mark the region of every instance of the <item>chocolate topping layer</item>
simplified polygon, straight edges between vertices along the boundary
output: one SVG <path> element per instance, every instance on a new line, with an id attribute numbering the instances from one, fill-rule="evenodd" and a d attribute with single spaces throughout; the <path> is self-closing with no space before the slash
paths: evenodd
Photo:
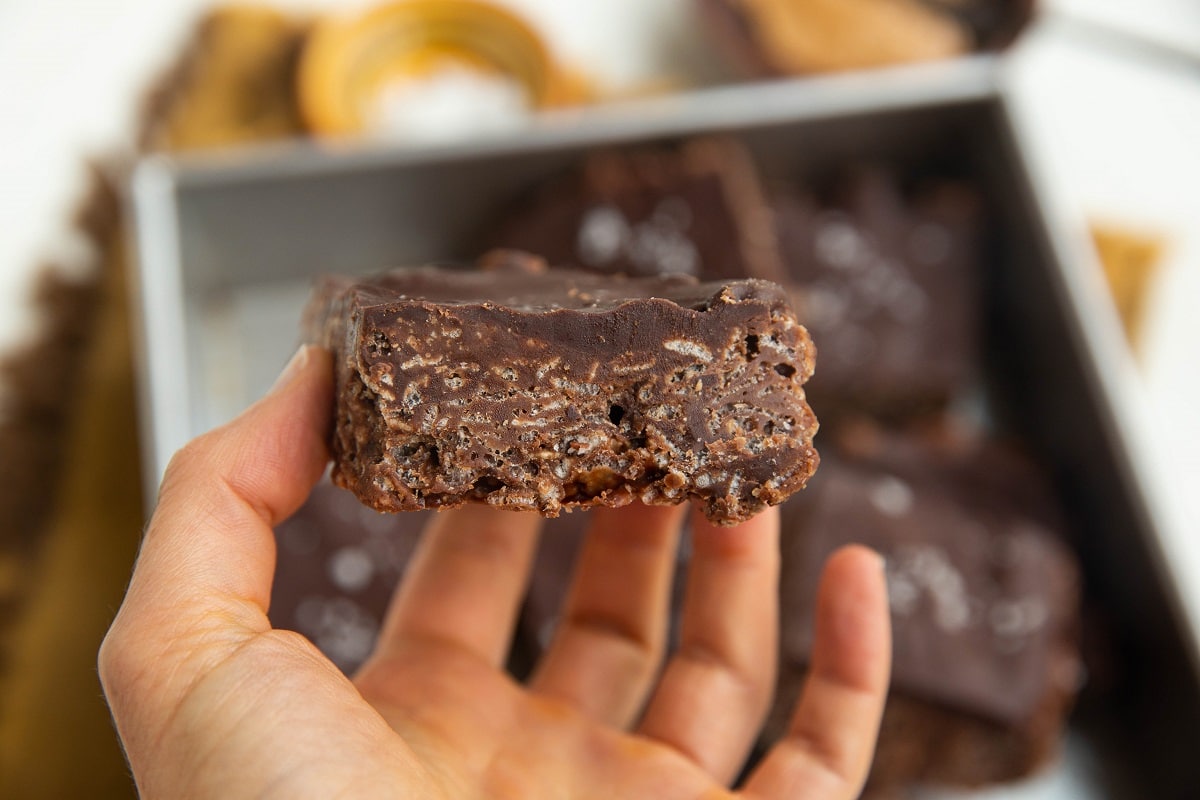
<path id="1" fill-rule="evenodd" d="M 794 191 L 777 192 L 773 200 L 779 239 L 790 279 L 800 292 L 796 307 L 822 354 L 821 369 L 808 390 L 819 408 L 834 411 L 858 407 L 892 418 L 918 408 L 939 406 L 969 383 L 979 359 L 978 276 L 980 269 L 980 198 L 966 186 L 944 181 L 911 197 L 905 195 L 896 176 L 880 168 L 864 168 L 843 177 L 833 198 L 824 203 Z"/>
<path id="2" fill-rule="evenodd" d="M 491 245 L 537 252 L 552 263 L 604 272 L 634 275 L 691 274 L 703 280 L 755 277 L 780 282 L 784 276 L 770 214 L 753 160 L 743 146 L 731 138 L 713 137 L 690 140 L 676 148 L 661 147 L 599 152 L 589 155 L 579 168 L 542 187 L 532 200 L 504 217 L 487 243 Z"/>
<path id="3" fill-rule="evenodd" d="M 1052 696 L 1075 693 L 1078 677 L 1076 634 L 1079 597 L 1077 567 L 1056 532 L 1057 517 L 1040 473 L 1012 452 L 998 446 L 959 445 L 965 449 L 952 452 L 913 436 L 879 436 L 872 453 L 847 454 L 844 449 L 829 458 L 811 491 L 785 510 L 783 654 L 792 664 L 806 663 L 811 647 L 813 605 L 820 568 L 826 557 L 842 544 L 859 541 L 878 550 L 886 558 L 894 640 L 893 687 L 911 696 L 1007 725 L 1023 725 Z"/>
<path id="4" fill-rule="evenodd" d="M 636 498 L 650 504 L 671 504 L 697 497 L 711 520 L 730 525 L 782 501 L 803 486 L 819 461 L 811 441 L 818 424 L 805 400 L 803 384 L 812 373 L 815 353 L 805 330 L 796 320 L 781 286 L 756 280 L 701 284 L 686 276 L 627 278 L 545 268 L 544 261 L 508 252 L 490 259 L 482 270 L 401 269 L 361 282 L 342 277 L 327 278 L 317 289 L 305 318 L 309 338 L 335 351 L 337 388 L 334 480 L 379 510 L 411 510 L 479 501 L 556 516 L 564 506 L 622 505 Z"/>

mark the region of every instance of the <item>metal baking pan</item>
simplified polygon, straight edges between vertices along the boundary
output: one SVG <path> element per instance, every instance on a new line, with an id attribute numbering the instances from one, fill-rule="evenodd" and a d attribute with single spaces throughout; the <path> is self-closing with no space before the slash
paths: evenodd
<path id="1" fill-rule="evenodd" d="M 725 131 L 742 138 L 768 174 L 814 176 L 837 164 L 880 160 L 919 171 L 933 158 L 979 185 L 995 215 L 986 268 L 986 388 L 997 425 L 1022 437 L 1050 470 L 1079 540 L 1091 616 L 1101 620 L 1106 639 L 1056 768 L 1026 784 L 981 795 L 1020 798 L 1193 798 L 1200 779 L 1195 739 L 1200 729 L 1200 688 L 1194 623 L 1181 608 L 1178 574 L 1163 555 L 1159 515 L 1130 454 L 1132 445 L 1114 393 L 1124 362 L 1112 354 L 1107 319 L 1089 303 L 1071 242 L 1046 225 L 1045 202 L 1025 161 L 1003 88 L 1003 65 L 986 57 L 886 73 L 720 89 L 541 120 L 527 131 L 440 147 L 332 149 L 300 144 L 205 158 L 150 159 L 139 166 L 134 181 L 147 483 L 155 486 L 171 453 L 191 437 L 224 421 L 262 394 L 297 343 L 298 314 L 314 275 L 328 271 L 365 272 L 397 264 L 469 259 L 478 233 L 499 208 L 591 149 Z"/>

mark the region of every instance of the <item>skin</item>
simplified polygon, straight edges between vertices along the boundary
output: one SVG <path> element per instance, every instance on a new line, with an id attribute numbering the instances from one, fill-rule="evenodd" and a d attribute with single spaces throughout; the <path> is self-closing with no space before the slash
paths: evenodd
<path id="1" fill-rule="evenodd" d="M 329 353 L 306 347 L 294 358 L 269 395 L 233 422 L 187 444 L 168 467 L 126 598 L 99 652 L 100 677 L 138 787 L 144 797 L 659 798 L 853 798 L 860 791 L 872 754 L 888 680 L 891 647 L 883 572 L 879 556 L 861 547 L 847 547 L 830 557 L 819 591 L 814 661 L 789 731 L 736 792 L 731 787 L 771 703 L 777 656 L 778 514 L 770 511 L 734 528 L 713 528 L 697 514 L 679 649 L 664 666 L 670 582 L 682 509 L 636 506 L 600 512 L 585 545 L 555 641 L 527 685 L 516 683 L 502 668 L 537 543 L 539 517 L 474 505 L 436 515 L 394 599 L 373 656 L 353 679 L 344 676 L 306 638 L 271 627 L 266 613 L 275 562 L 273 527 L 300 506 L 327 464 L 332 391 Z"/>

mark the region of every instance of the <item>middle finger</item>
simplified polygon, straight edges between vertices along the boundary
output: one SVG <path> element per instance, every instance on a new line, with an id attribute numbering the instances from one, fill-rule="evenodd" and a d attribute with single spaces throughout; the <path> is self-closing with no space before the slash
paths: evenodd
<path id="1" fill-rule="evenodd" d="M 574 579 L 555 635 L 530 684 L 533 691 L 564 700 L 596 720 L 621 727 L 631 724 L 643 705 L 663 656 L 677 546 L 684 507 L 659 507 L 636 504 L 618 509 L 597 508 L 576 567 Z"/>

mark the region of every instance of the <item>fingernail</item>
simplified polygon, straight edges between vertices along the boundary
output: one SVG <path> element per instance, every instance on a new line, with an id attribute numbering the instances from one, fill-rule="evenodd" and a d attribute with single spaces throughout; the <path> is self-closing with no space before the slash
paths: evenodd
<path id="1" fill-rule="evenodd" d="M 273 393 L 290 382 L 304 367 L 308 360 L 309 354 L 309 347 L 302 344 L 291 358 L 275 381 L 270 391 Z"/>

